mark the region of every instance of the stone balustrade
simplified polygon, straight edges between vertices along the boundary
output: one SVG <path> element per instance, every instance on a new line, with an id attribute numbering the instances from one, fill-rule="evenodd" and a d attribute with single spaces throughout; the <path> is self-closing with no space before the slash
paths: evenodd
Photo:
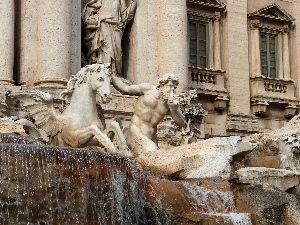
<path id="1" fill-rule="evenodd" d="M 208 83 L 215 84 L 215 77 L 216 75 L 211 71 L 199 70 L 201 71 L 191 71 L 191 77 L 192 81 L 196 81 L 197 83 L 201 82 L 199 83 Z"/>
<path id="2" fill-rule="evenodd" d="M 251 97 L 262 96 L 260 97 L 269 98 L 273 98 L 289 100 L 296 100 L 295 95 L 295 87 L 294 82 L 293 80 L 275 79 L 268 78 L 261 76 L 259 77 L 255 77 L 250 79 L 251 93 Z"/>
<path id="3" fill-rule="evenodd" d="M 251 95 L 252 113 L 258 116 L 266 116 L 267 108 L 271 102 L 272 103 L 281 104 L 283 108 L 284 115 L 287 119 L 293 117 L 298 107 L 299 103 L 295 96 L 295 82 L 290 79 L 274 79 L 261 76 L 257 77 L 250 78 Z"/>
<path id="4" fill-rule="evenodd" d="M 190 66 L 189 67 L 189 82 L 188 86 L 192 88 L 197 88 L 199 92 L 203 92 L 203 94 L 208 94 L 217 96 L 221 94 L 227 94 L 227 90 L 226 90 L 224 85 L 225 83 L 225 79 L 224 77 L 225 71 L 219 70 L 209 69 Z"/>
<path id="5" fill-rule="evenodd" d="M 286 93 L 287 91 L 287 85 L 285 83 L 273 81 L 266 81 L 264 82 L 265 90 L 265 91 L 269 92 L 273 92 Z"/>

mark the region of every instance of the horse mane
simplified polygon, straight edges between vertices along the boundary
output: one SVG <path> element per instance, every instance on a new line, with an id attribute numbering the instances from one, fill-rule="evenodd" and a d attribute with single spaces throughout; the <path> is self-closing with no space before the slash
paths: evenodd
<path id="1" fill-rule="evenodd" d="M 76 87 L 77 84 L 78 88 L 82 83 L 86 83 L 87 81 L 88 76 L 93 72 L 97 71 L 99 69 L 103 70 L 104 69 L 106 74 L 110 74 L 109 69 L 110 71 L 110 65 L 109 63 L 105 63 L 103 64 L 97 64 L 87 65 L 79 70 L 77 74 L 76 75 L 72 75 L 67 84 L 67 88 L 60 94 L 60 98 L 64 100 L 64 104 L 68 105 L 69 104 L 69 100 L 71 97 Z"/>

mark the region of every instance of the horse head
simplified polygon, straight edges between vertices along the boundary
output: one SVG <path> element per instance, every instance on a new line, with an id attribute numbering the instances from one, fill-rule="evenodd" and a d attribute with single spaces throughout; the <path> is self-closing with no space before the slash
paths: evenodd
<path id="1" fill-rule="evenodd" d="M 108 103 L 111 99 L 111 86 L 110 88 L 111 80 L 111 72 L 110 65 L 109 63 L 106 63 L 102 64 L 94 64 L 94 68 L 91 72 L 89 82 L 90 80 L 90 85 L 93 91 L 97 91 L 96 92 L 101 98 L 102 103 Z"/>

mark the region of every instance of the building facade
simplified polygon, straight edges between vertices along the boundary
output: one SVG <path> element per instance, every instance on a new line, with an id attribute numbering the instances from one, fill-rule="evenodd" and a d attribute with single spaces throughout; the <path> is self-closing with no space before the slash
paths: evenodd
<path id="1" fill-rule="evenodd" d="M 198 100 L 208 112 L 203 122 L 203 137 L 238 135 L 246 135 L 252 133 L 273 130 L 284 126 L 298 110 L 300 97 L 300 61 L 298 55 L 300 51 L 300 30 L 297 25 L 300 20 L 300 0 L 185 0 L 152 1 L 138 0 L 135 16 L 124 32 L 122 43 L 123 53 L 123 76 L 132 83 L 150 82 L 155 84 L 158 78 L 165 73 L 175 73 L 180 79 L 179 91 L 197 88 Z M 81 68 L 81 10 L 88 0 L 58 0 L 54 1 L 38 0 L 27 0 L 21 1 L 7 0 L 0 3 L 1 24 L 0 49 L 0 81 L 3 86 L 13 86 L 17 88 L 64 88 L 69 77 Z M 118 104 L 107 106 L 107 111 L 128 112 L 124 117 L 130 117 L 132 109 L 127 106 L 121 106 L 123 101 L 119 100 L 120 96 L 116 94 L 114 99 Z"/>

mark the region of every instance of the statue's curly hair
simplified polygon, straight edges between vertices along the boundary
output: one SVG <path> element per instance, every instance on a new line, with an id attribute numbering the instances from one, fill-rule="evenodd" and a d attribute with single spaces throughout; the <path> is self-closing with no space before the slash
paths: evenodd
<path id="1" fill-rule="evenodd" d="M 172 74 L 165 74 L 160 78 L 159 78 L 157 87 L 156 88 L 158 89 L 165 85 L 169 80 L 172 80 L 175 86 L 177 87 L 179 83 L 179 79 L 176 75 Z"/>

